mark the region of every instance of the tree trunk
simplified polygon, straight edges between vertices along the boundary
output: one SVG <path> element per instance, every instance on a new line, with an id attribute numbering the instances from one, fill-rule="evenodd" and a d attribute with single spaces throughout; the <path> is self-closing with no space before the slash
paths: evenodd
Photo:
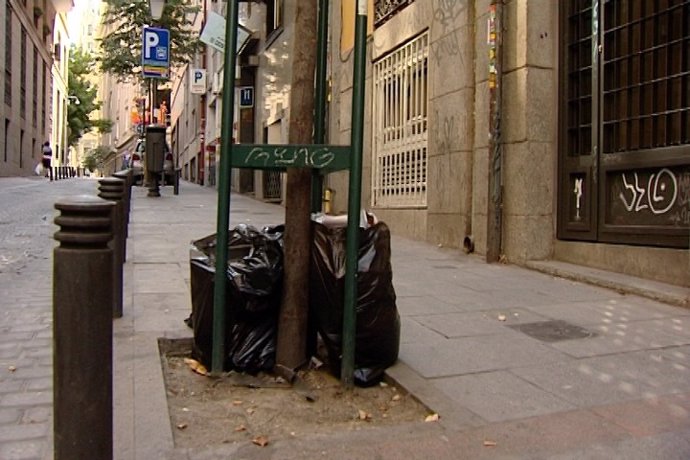
<path id="1" fill-rule="evenodd" d="M 283 295 L 279 321 L 277 348 L 277 366 L 279 371 L 293 371 L 306 361 L 306 345 L 308 310 L 311 231 L 310 214 L 311 174 L 310 169 L 290 168 L 287 172 L 286 216 L 284 246 L 285 262 Z M 314 75 L 315 69 L 317 17 L 317 0 L 303 0 L 295 3 L 296 7 L 295 29 L 292 60 L 292 81 L 289 111 L 289 144 L 312 144 L 314 97 Z"/>

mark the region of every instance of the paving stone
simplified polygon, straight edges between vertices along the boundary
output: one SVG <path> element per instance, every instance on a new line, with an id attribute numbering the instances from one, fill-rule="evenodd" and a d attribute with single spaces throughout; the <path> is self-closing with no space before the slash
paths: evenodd
<path id="1" fill-rule="evenodd" d="M 23 424 L 11 425 L 4 425 L 0 431 L 0 443 L 11 441 L 20 441 L 41 438 L 45 436 L 49 427 L 47 423 L 21 423 Z"/>
<path id="2" fill-rule="evenodd" d="M 53 400 L 52 392 L 43 391 L 45 392 L 35 392 L 15 393 L 3 395 L 0 399 L 0 407 L 19 407 L 34 406 L 48 404 L 52 404 Z"/>
<path id="3" fill-rule="evenodd" d="M 576 406 L 505 371 L 499 371 L 435 379 L 432 384 L 440 389 L 453 400 L 490 422 L 497 422 L 524 418 L 558 412 L 573 410 Z"/>
<path id="4" fill-rule="evenodd" d="M 23 414 L 23 411 L 19 409 L 0 409 L 0 425 L 11 424 L 19 421 Z"/>
<path id="5" fill-rule="evenodd" d="M 43 455 L 44 450 L 42 441 L 23 441 L 21 442 L 9 442 L 0 444 L 0 457 L 4 460 L 40 460 L 44 458 Z"/>

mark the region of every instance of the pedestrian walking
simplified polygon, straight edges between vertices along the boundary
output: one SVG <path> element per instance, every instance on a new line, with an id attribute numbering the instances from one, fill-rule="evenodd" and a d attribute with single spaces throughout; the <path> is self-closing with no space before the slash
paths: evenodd
<path id="1" fill-rule="evenodd" d="M 49 170 L 51 166 L 52 160 L 52 150 L 49 141 L 45 141 L 42 147 L 42 163 L 44 175 L 45 177 L 49 177 Z"/>

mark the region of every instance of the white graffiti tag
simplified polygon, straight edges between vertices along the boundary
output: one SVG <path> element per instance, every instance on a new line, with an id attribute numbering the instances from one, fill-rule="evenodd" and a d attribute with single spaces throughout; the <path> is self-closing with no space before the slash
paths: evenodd
<path id="1" fill-rule="evenodd" d="M 623 185 L 629 193 L 629 201 L 628 196 L 623 190 L 619 193 L 619 197 L 623 203 L 628 212 L 638 212 L 648 209 L 655 215 L 664 214 L 673 208 L 676 201 L 678 193 L 677 181 L 675 176 L 668 168 L 663 168 L 657 173 L 650 175 L 645 188 L 640 186 L 638 174 L 633 172 L 634 183 L 629 183 L 626 173 L 622 174 Z"/>

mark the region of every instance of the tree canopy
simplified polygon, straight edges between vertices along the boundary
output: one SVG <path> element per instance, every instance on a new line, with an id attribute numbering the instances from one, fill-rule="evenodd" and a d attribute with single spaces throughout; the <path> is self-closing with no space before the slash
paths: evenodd
<path id="1" fill-rule="evenodd" d="M 171 69 L 189 63 L 196 52 L 201 49 L 201 43 L 198 39 L 197 32 L 192 29 L 194 15 L 200 11 L 199 6 L 191 6 L 187 0 L 166 0 L 162 16 L 158 21 L 152 19 L 148 1 L 136 0 L 104 0 L 107 5 L 103 20 L 106 32 L 100 43 L 101 50 L 100 65 L 103 71 L 114 76 L 120 81 L 129 81 L 141 79 L 142 45 L 143 27 L 154 26 L 170 30 L 170 53 L 169 57 Z"/>
<path id="2" fill-rule="evenodd" d="M 106 159 L 110 153 L 110 149 L 105 146 L 99 146 L 86 153 L 86 154 L 82 161 L 85 168 L 92 172 L 96 169 L 102 168 Z"/>
<path id="3" fill-rule="evenodd" d="M 100 108 L 101 103 L 97 101 L 97 90 L 87 78 L 95 70 L 95 63 L 92 57 L 81 49 L 73 48 L 70 53 L 68 72 L 68 93 L 70 97 L 67 113 L 69 131 L 68 138 L 68 144 L 73 147 L 84 134 L 95 128 L 102 132 L 109 132 L 112 125 L 111 120 L 91 120 L 91 114 Z"/>

